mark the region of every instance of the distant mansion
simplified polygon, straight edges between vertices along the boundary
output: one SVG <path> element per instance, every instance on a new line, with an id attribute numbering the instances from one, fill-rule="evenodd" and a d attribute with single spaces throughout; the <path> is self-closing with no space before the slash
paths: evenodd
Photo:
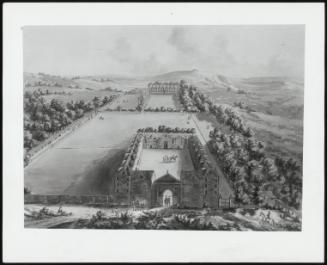
<path id="1" fill-rule="evenodd" d="M 160 82 L 156 81 L 156 82 L 148 84 L 148 93 L 151 94 L 176 94 L 179 92 L 180 84 L 179 82 Z"/>

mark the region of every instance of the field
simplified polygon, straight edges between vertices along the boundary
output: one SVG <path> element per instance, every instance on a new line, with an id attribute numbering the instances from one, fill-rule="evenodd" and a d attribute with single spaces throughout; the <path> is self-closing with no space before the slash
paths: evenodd
<path id="1" fill-rule="evenodd" d="M 291 157 L 296 158 L 300 162 L 302 161 L 303 145 L 303 121 L 301 120 L 284 118 L 279 116 L 269 115 L 262 113 L 250 113 L 242 112 L 241 114 L 251 128 L 253 128 L 257 138 L 265 142 L 266 144 L 266 151 L 274 155 L 281 155 L 287 157 Z"/>
<path id="2" fill-rule="evenodd" d="M 135 109 L 138 105 L 138 94 L 125 94 L 127 95 L 123 95 L 117 99 L 111 104 L 110 109 L 116 109 L 119 105 L 121 108 L 122 109 Z"/>
<path id="3" fill-rule="evenodd" d="M 155 108 L 159 108 L 163 107 L 165 108 L 180 109 L 180 106 L 176 99 L 173 95 L 151 95 L 147 104 L 146 108 L 150 108 L 154 109 Z"/>
<path id="4" fill-rule="evenodd" d="M 188 152 L 184 150 L 176 150 L 154 149 L 143 149 L 141 154 L 139 163 L 135 165 L 138 170 L 154 170 L 155 172 L 156 178 L 159 178 L 168 172 L 170 174 L 176 178 L 180 179 L 181 170 L 193 170 L 193 165 L 190 156 Z M 163 156 L 169 156 L 177 154 L 177 158 L 175 162 L 163 163 Z"/>
<path id="5" fill-rule="evenodd" d="M 70 92 L 71 94 L 69 95 L 65 94 L 61 95 L 51 94 L 53 95 L 44 96 L 44 97 L 48 103 L 49 102 L 54 98 L 61 101 L 65 103 L 72 101 L 76 101 L 83 100 L 86 102 L 91 101 L 94 97 L 98 97 L 101 99 L 106 96 L 109 97 L 112 95 L 118 94 L 120 93 L 107 91 L 101 90 L 98 91 L 82 91 L 78 92 L 76 91 Z"/>
<path id="6" fill-rule="evenodd" d="M 238 93 L 234 91 L 228 91 L 225 89 L 203 89 L 203 92 L 212 98 L 219 104 L 233 106 L 235 102 L 243 102 L 253 111 L 249 111 L 235 107 L 235 110 L 242 116 L 244 120 L 254 131 L 257 139 L 266 142 L 266 151 L 273 155 L 280 155 L 286 157 L 292 157 L 297 159 L 301 164 L 303 149 L 303 102 L 304 92 L 302 83 L 294 80 L 271 78 L 255 78 L 238 81 L 234 84 L 246 93 Z"/>
<path id="7" fill-rule="evenodd" d="M 103 90 L 92 90 L 80 89 L 76 89 L 65 87 L 49 87 L 43 86 L 41 87 L 28 87 L 23 90 L 27 91 L 31 91 L 32 92 L 39 89 L 42 91 L 46 92 L 47 90 L 52 94 L 47 95 L 43 95 L 43 96 L 46 101 L 46 102 L 50 102 L 52 99 L 56 99 L 61 101 L 65 103 L 72 101 L 84 100 L 86 102 L 90 101 L 95 97 L 97 97 L 102 98 L 106 96 L 111 97 L 109 96 L 116 94 L 120 94 L 117 92 L 115 92 Z M 59 94 L 61 93 L 65 92 L 64 93 L 66 94 Z"/>
<path id="8" fill-rule="evenodd" d="M 160 125 L 164 125 L 172 127 L 192 127 L 192 124 L 187 124 L 187 115 L 178 113 L 130 113 L 106 112 L 100 114 L 104 117 L 104 121 L 96 117 L 83 125 L 77 130 L 60 141 L 57 145 L 46 152 L 40 157 L 29 164 L 25 169 L 25 186 L 30 188 L 34 194 L 107 194 L 110 190 L 110 180 L 108 173 L 118 162 L 130 140 L 138 128 L 150 127 L 157 127 Z"/>

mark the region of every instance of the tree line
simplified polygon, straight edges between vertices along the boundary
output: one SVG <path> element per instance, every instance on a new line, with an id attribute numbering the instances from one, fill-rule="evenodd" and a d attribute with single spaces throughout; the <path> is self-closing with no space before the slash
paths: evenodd
<path id="1" fill-rule="evenodd" d="M 56 99 L 52 99 L 50 102 L 46 102 L 43 94 L 38 91 L 30 92 L 24 92 L 24 148 L 29 150 L 38 145 L 42 141 L 48 138 L 52 134 L 65 128 L 76 120 L 84 116 L 85 113 L 96 110 L 98 108 L 112 101 L 115 96 L 105 97 L 101 99 L 98 97 L 94 97 L 91 101 L 87 102 L 83 100 L 66 102 L 66 104 Z"/>
<path id="2" fill-rule="evenodd" d="M 276 198 L 291 207 L 299 208 L 301 204 L 302 190 L 302 179 L 300 167 L 296 161 L 292 158 L 286 159 L 279 157 L 274 159 L 267 156 L 265 152 L 265 143 L 258 141 L 253 137 L 243 137 L 233 132 L 229 134 L 224 133 L 217 128 L 210 132 L 209 149 L 215 155 L 217 159 L 234 190 L 236 203 L 247 204 L 251 203 L 257 205 L 269 205 L 270 198 Z"/>
<path id="3" fill-rule="evenodd" d="M 247 126 L 241 116 L 235 111 L 233 107 L 218 104 L 213 102 L 209 97 L 198 91 L 196 87 L 192 85 L 188 85 L 185 81 L 181 81 L 180 99 L 183 106 L 186 111 L 195 112 L 209 112 L 214 115 L 219 122 L 229 126 L 233 130 L 237 131 L 248 137 L 252 137 L 254 134 L 253 130 Z"/>
<path id="4" fill-rule="evenodd" d="M 137 131 L 138 133 L 145 132 L 162 133 L 195 133 L 195 129 L 193 128 L 181 128 L 177 127 L 173 128 L 168 126 L 163 125 L 159 125 L 158 128 L 150 127 L 143 128 L 139 128 Z"/>

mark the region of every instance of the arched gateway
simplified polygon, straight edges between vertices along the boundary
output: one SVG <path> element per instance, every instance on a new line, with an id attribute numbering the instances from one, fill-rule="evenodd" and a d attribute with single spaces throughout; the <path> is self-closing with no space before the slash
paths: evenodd
<path id="1" fill-rule="evenodd" d="M 177 206 L 180 204 L 181 198 L 180 199 L 181 193 L 181 185 L 180 180 L 177 179 L 168 173 L 154 181 L 154 182 L 152 186 L 152 190 L 151 203 L 152 207 L 166 207 Z"/>
<path id="2" fill-rule="evenodd" d="M 163 202 L 162 202 L 164 207 L 170 207 L 173 203 L 173 194 L 171 190 L 168 189 L 164 191 L 163 194 Z"/>

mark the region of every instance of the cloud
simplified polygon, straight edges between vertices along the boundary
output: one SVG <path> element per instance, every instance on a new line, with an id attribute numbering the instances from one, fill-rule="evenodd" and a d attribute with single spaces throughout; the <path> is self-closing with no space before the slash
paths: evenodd
<path id="1" fill-rule="evenodd" d="M 187 36 L 188 33 L 186 29 L 185 28 L 177 27 L 178 28 L 173 28 L 172 32 L 168 40 L 168 43 L 172 45 L 176 50 L 184 54 L 191 54 L 196 52 L 197 51 L 194 45 L 195 44 L 192 44 L 190 39 Z"/>
<path id="2" fill-rule="evenodd" d="M 151 53 L 146 59 L 142 60 L 135 61 L 134 63 L 133 72 L 139 74 L 155 74 L 162 73 L 168 71 L 169 71 L 169 67 L 163 63 L 159 61 L 159 60 L 156 54 L 155 53 Z"/>
<path id="3" fill-rule="evenodd" d="M 113 49 L 109 50 L 108 55 L 114 59 L 121 63 L 127 63 L 131 61 L 132 59 L 132 50 L 131 45 L 126 38 L 122 37 L 116 39 Z"/>
<path id="4" fill-rule="evenodd" d="M 213 54 L 209 55 L 211 59 L 212 60 L 213 60 L 215 65 L 219 67 L 231 67 L 235 65 L 236 64 L 236 60 L 235 58 L 229 50 L 229 43 L 227 39 L 222 35 L 216 35 L 213 41 L 213 48 L 211 52 Z"/>
<path id="5" fill-rule="evenodd" d="M 275 55 L 271 56 L 271 57 L 267 64 L 266 69 L 267 73 L 269 73 L 273 75 L 280 75 L 299 76 L 304 74 L 304 60 L 303 56 L 297 56 L 290 51 L 285 48 L 281 48 Z"/>
<path id="6" fill-rule="evenodd" d="M 304 61 L 304 27 L 292 26 L 267 26 L 263 27 L 251 26 L 188 26 L 124 27 L 78 27 L 59 28 L 47 27 L 32 27 L 28 31 L 24 30 L 24 70 L 34 72 L 65 73 L 104 73 L 108 72 L 150 74 L 166 71 L 185 70 L 196 68 L 203 71 L 230 75 L 286 75 L 299 73 L 303 75 Z M 66 40 L 63 44 L 62 39 Z"/>

